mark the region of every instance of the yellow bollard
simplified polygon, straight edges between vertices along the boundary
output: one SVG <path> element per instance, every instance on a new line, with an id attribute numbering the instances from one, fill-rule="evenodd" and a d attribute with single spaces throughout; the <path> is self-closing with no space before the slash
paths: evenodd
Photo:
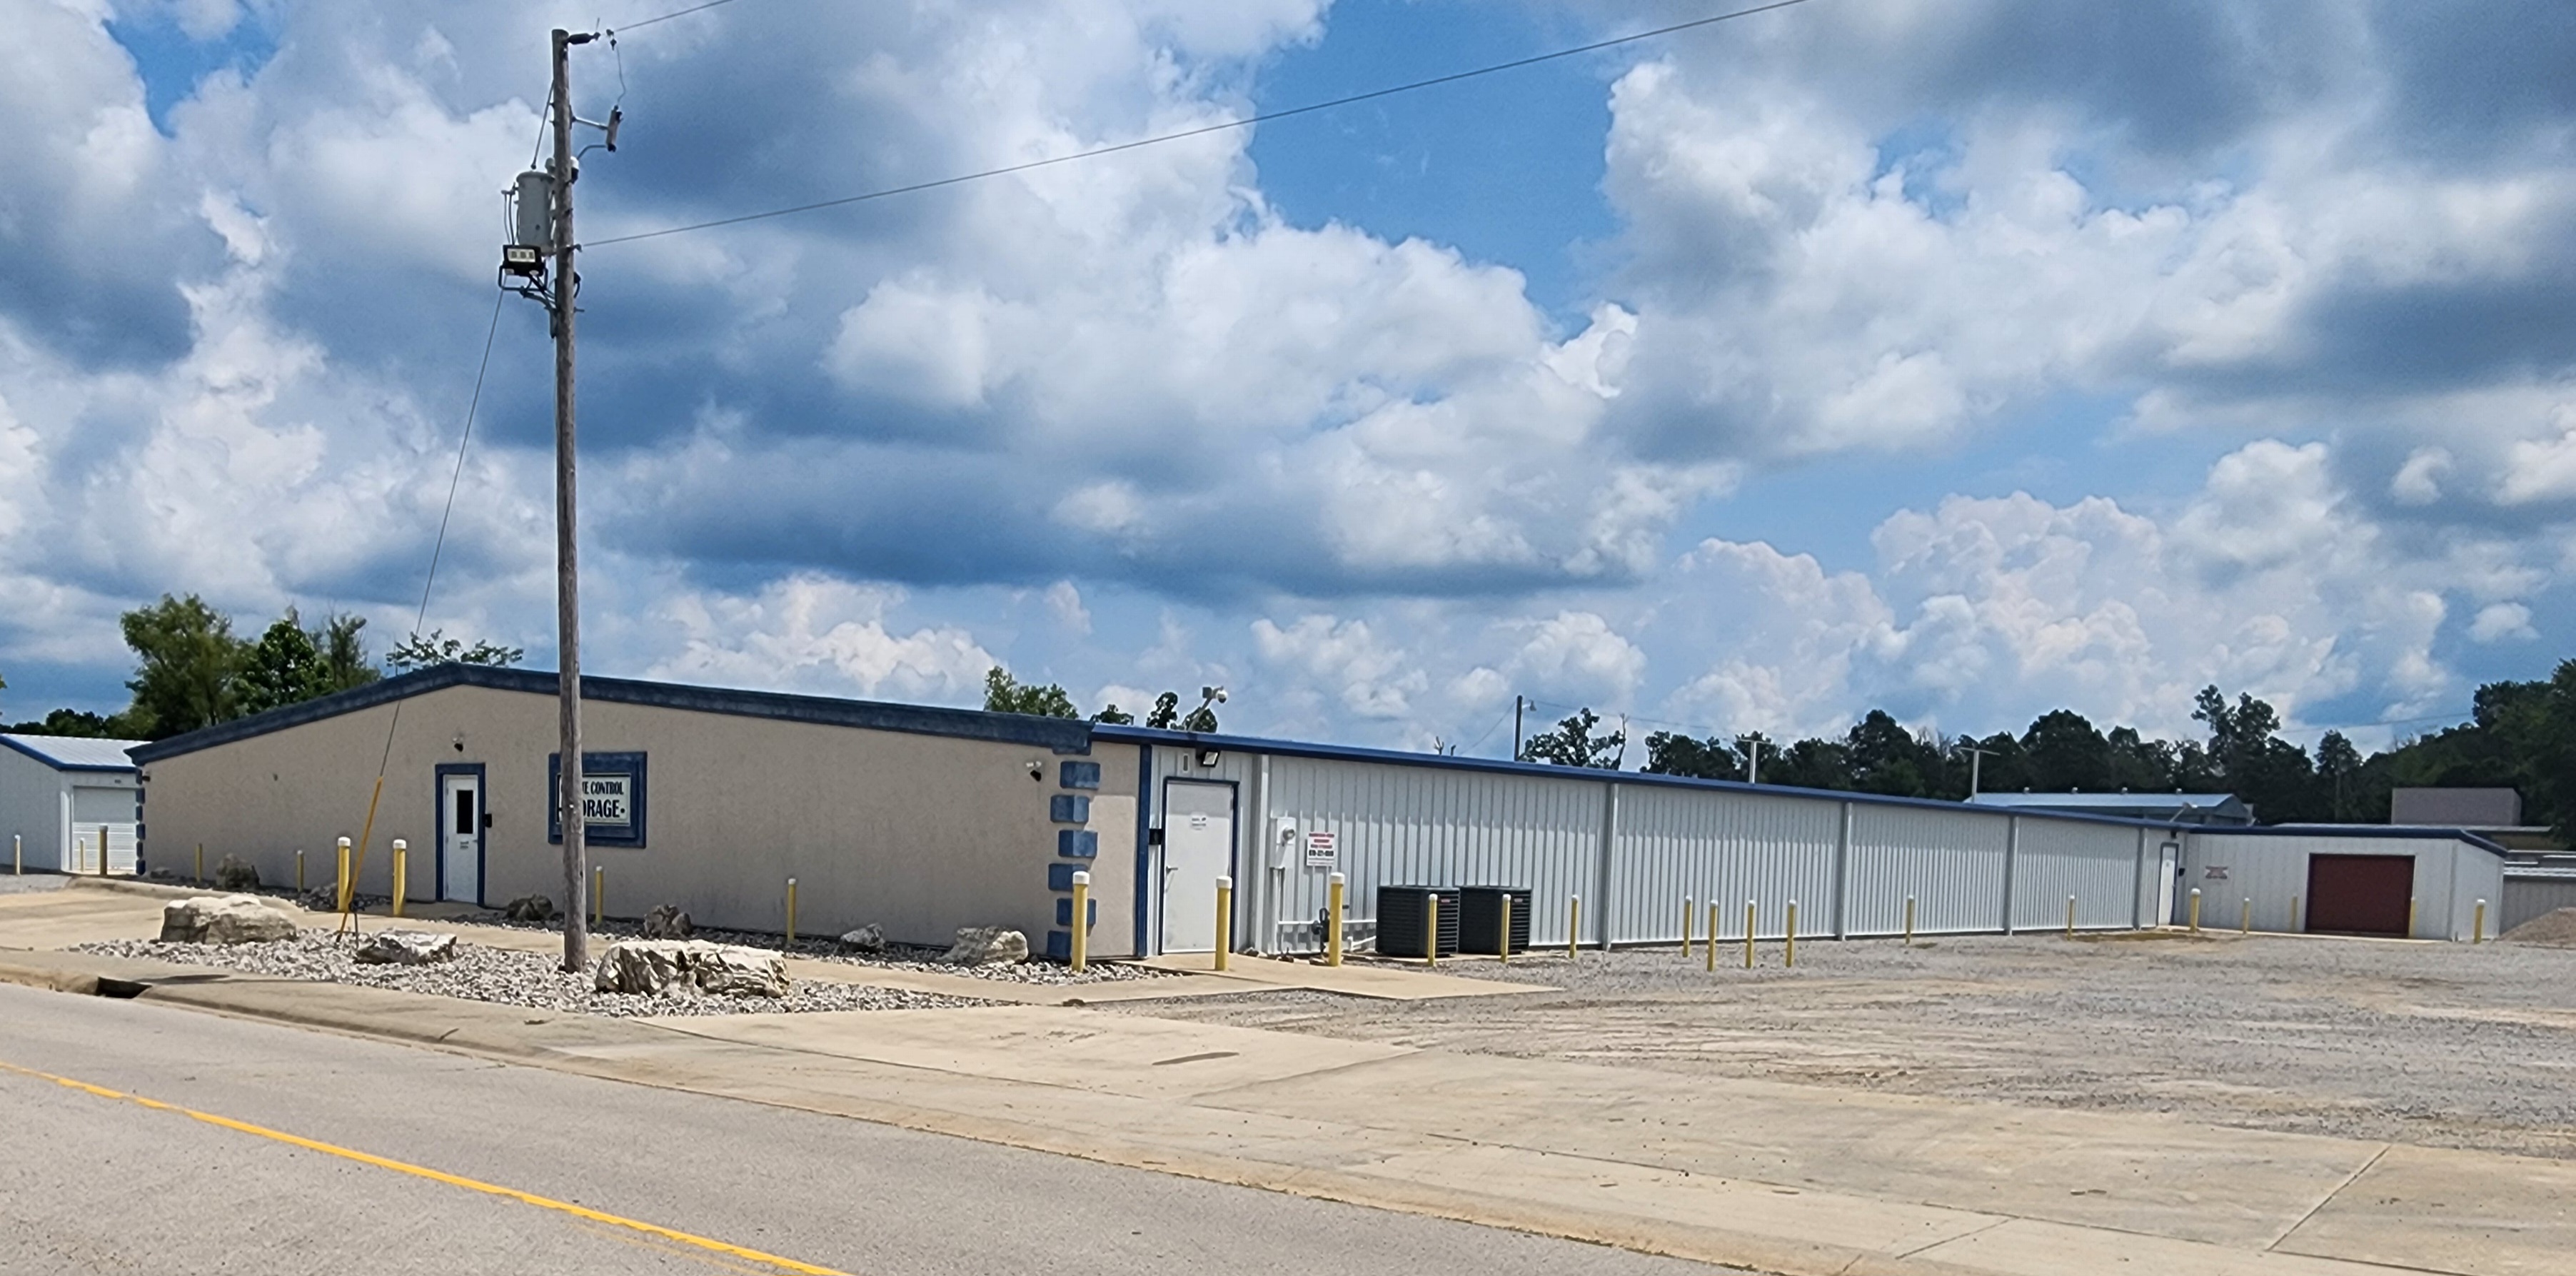
<path id="1" fill-rule="evenodd" d="M 2077 908 L 2077 896 L 2070 895 L 2067 902 L 2066 915 L 2066 938 L 2071 940 L 2075 937 Z"/>
<path id="2" fill-rule="evenodd" d="M 1233 895 L 1233 882 L 1230 876 L 1220 875 L 1215 880 L 1216 904 L 1212 969 L 1219 972 L 1227 971 L 1232 927 Z M 1436 896 L 1433 901 L 1435 930 L 1434 946 L 1436 949 Z"/>
<path id="3" fill-rule="evenodd" d="M 1087 949 L 1090 879 L 1088 871 L 1078 870 L 1072 874 L 1071 920 L 1070 929 L 1070 966 L 1075 973 L 1087 971 Z"/>
<path id="4" fill-rule="evenodd" d="M 2294 894 L 2290 899 L 2289 920 L 2289 932 L 2294 933 L 2300 933 L 2301 929 L 2299 920 L 2300 914 L 2300 897 Z"/>
<path id="5" fill-rule="evenodd" d="M 1784 954 L 1784 965 L 1794 968 L 1797 919 L 1797 902 L 1793 899 L 1786 902 L 1786 924 Z"/>
<path id="6" fill-rule="evenodd" d="M 786 913 L 785 946 L 792 948 L 795 941 L 797 904 L 797 879 L 791 876 L 786 879 L 785 909 Z"/>
<path id="7" fill-rule="evenodd" d="M 1691 954 L 1693 943 L 1693 931 L 1695 912 L 1695 902 L 1691 896 L 1685 896 L 1682 903 L 1681 947 L 1682 955 L 1687 959 Z"/>
<path id="8" fill-rule="evenodd" d="M 594 879 L 592 891 L 592 926 L 597 929 L 604 921 L 604 893 L 605 867 L 601 866 L 594 866 Z"/>
<path id="9" fill-rule="evenodd" d="M 295 875 L 296 889 L 299 895 L 305 890 L 306 875 L 305 870 L 306 859 L 304 850 L 300 848 L 295 852 Z"/>
<path id="10" fill-rule="evenodd" d="M 1579 931 L 1581 900 L 1579 895 L 1569 896 L 1567 955 L 1569 962 L 1576 960 Z"/>
<path id="11" fill-rule="evenodd" d="M 1716 966 L 1715 943 L 1719 930 L 1719 905 L 1713 902 L 1708 907 L 1709 938 L 1706 947 L 1706 969 L 1713 974 Z"/>
<path id="12" fill-rule="evenodd" d="M 76 874 L 87 871 L 88 855 L 86 839 L 75 835 L 71 871 Z"/>
<path id="13" fill-rule="evenodd" d="M 195 846 L 195 874 L 194 881 L 201 886 L 205 882 L 204 865 L 204 846 L 200 843 Z"/>
<path id="14" fill-rule="evenodd" d="M 1748 900 L 1745 912 L 1746 921 L 1743 948 L 1744 969 L 1753 969 L 1756 963 L 1755 932 L 1757 913 L 1757 905 L 1755 901 Z"/>
<path id="15" fill-rule="evenodd" d="M 2250 897 L 2246 897 L 2243 901 L 2240 923 L 2240 933 L 2250 935 L 2250 924 L 2251 902 Z"/>
<path id="16" fill-rule="evenodd" d="M 110 855 L 108 829 L 107 825 L 101 825 L 98 843 L 99 859 L 98 876 L 103 878 L 109 876 Z"/>
<path id="17" fill-rule="evenodd" d="M 1439 924 L 1440 905 L 1438 894 L 1428 895 L 1427 904 L 1428 935 L 1426 945 L 1426 965 L 1436 966 L 1438 954 Z"/>
<path id="18" fill-rule="evenodd" d="M 2410 896 L 2409 907 L 2409 917 L 2407 929 L 2407 936 L 2411 938 L 2415 935 L 2418 924 L 2418 918 L 2419 904 L 2416 898 Z"/>
<path id="19" fill-rule="evenodd" d="M 1346 876 L 1336 871 L 1328 876 L 1327 942 L 1326 965 L 1336 967 L 1343 965 L 1344 943 L 1344 917 L 1346 906 Z"/>
<path id="20" fill-rule="evenodd" d="M 13 835 L 13 875 L 23 875 L 23 835 Z"/>
<path id="21" fill-rule="evenodd" d="M 2202 893 L 2199 888 L 2192 888 L 2189 898 L 2189 932 L 2196 935 L 2200 932 L 2200 916 Z"/>
<path id="22" fill-rule="evenodd" d="M 1915 927 L 1916 898 L 1910 895 L 1905 899 L 1904 922 L 1904 944 L 1910 947 Z"/>
<path id="23" fill-rule="evenodd" d="M 2475 903 L 2472 944 L 2483 943 L 2483 932 L 2487 909 L 2487 901 L 2479 898 Z"/>
<path id="24" fill-rule="evenodd" d="M 390 915 L 397 918 L 403 916 L 407 887 L 407 841 L 397 838 L 392 841 L 392 893 L 390 907 Z"/>
<path id="25" fill-rule="evenodd" d="M 349 913 L 354 885 L 350 873 L 351 850 L 351 840 L 344 836 L 337 839 L 336 846 L 338 863 L 334 898 L 337 911 L 343 914 Z"/>
<path id="26" fill-rule="evenodd" d="M 1513 908 L 1512 900 L 1508 892 L 1500 896 L 1500 934 L 1498 940 L 1499 960 L 1501 964 L 1508 964 L 1509 960 L 1512 912 Z"/>

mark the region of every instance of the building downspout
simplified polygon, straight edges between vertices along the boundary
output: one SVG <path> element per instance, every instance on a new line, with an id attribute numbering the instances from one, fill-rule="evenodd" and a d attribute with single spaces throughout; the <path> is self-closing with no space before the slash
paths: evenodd
<path id="1" fill-rule="evenodd" d="M 1618 836 L 1618 815 L 1620 787 L 1614 780 L 1604 785 L 1604 807 L 1599 847 L 1597 893 L 1590 908 L 1597 931 L 1600 947 L 1605 953 L 1609 950 L 1613 933 L 1611 914 L 1613 863 Z"/>
<path id="2" fill-rule="evenodd" d="M 1851 802 L 1846 801 L 1840 804 L 1840 815 L 1834 871 L 1833 902 L 1833 935 L 1838 940 L 1848 937 L 1846 908 L 1854 808 Z"/>
<path id="3" fill-rule="evenodd" d="M 2008 818 L 2008 832 L 2004 868 L 2002 933 L 2008 936 L 2014 934 L 2014 916 L 2015 882 L 2021 821 L 2017 815 Z"/>

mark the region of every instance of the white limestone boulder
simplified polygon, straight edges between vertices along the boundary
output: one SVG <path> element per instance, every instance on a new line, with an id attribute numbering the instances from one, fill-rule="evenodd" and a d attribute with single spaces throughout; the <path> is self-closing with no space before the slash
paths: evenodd
<path id="1" fill-rule="evenodd" d="M 384 930 L 369 936 L 354 954 L 356 962 L 372 964 L 424 965 L 453 960 L 457 954 L 459 944 L 456 935 L 394 930 Z"/>
<path id="2" fill-rule="evenodd" d="M 998 927 L 966 927 L 957 929 L 951 949 L 939 959 L 946 964 L 976 966 L 1025 962 L 1030 952 L 1025 935 L 1019 931 Z"/>
<path id="3" fill-rule="evenodd" d="M 201 896 L 170 901 L 164 908 L 161 942 L 223 944 L 266 942 L 295 938 L 298 928 L 295 918 L 254 896 L 238 894 L 219 897 Z"/>

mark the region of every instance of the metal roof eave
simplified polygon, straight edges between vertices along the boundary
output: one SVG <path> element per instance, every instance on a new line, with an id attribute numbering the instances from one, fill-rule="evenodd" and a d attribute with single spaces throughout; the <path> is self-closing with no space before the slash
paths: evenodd
<path id="1" fill-rule="evenodd" d="M 47 754 L 21 741 L 0 733 L 0 744 L 58 771 L 87 773 L 130 774 L 136 770 L 136 764 L 88 763 L 66 761 Z"/>
<path id="2" fill-rule="evenodd" d="M 2210 828 L 2204 831 L 2217 835 L 2300 836 L 2334 836 L 2385 839 L 2424 839 L 2457 841 L 2494 854 L 2501 858 L 2512 853 L 2500 844 L 2467 829 L 2426 826 L 2283 824 L 2278 825 Z"/>
<path id="3" fill-rule="evenodd" d="M 1110 724 L 1094 724 L 1094 739 L 1332 760 L 1366 762 L 1607 783 L 1649 785 L 1852 802 L 1860 804 L 2020 818 L 2049 819 L 2174 831 L 2195 831 L 2207 827 L 2200 824 L 2056 810 L 2021 810 L 1936 799 L 1733 781 L 1653 773 L 1567 767 L 1553 764 L 1426 754 L 1357 746 L 1333 745 Z"/>
<path id="4" fill-rule="evenodd" d="M 1058 754 L 1088 754 L 1090 725 L 1081 721 L 948 708 L 583 676 L 582 697 L 585 702 L 619 703 L 776 720 L 943 736 L 1042 747 Z M 436 666 L 155 742 L 130 751 L 139 765 L 156 762 L 461 685 L 553 697 L 559 684 L 554 672 L 451 663 Z"/>

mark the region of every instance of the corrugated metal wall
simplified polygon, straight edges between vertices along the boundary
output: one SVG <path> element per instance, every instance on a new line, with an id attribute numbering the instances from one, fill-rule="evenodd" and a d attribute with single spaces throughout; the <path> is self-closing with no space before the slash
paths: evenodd
<path id="1" fill-rule="evenodd" d="M 1799 901 L 1801 936 L 1899 934 L 1910 895 L 1921 934 L 2059 930 L 2072 895 L 2079 929 L 2161 925 L 2162 844 L 2177 842 L 2174 921 L 2182 921 L 2190 887 L 2204 890 L 2203 926 L 2234 929 L 2249 898 L 2255 929 L 2288 930 L 2311 852 L 2412 854 L 2418 858 L 2419 934 L 2467 937 L 2474 897 L 2491 900 L 2490 933 L 2503 929 L 2501 868 L 2492 855 L 2451 841 L 2177 831 L 2046 815 L 1618 780 L 1606 774 L 1501 772 L 1440 765 L 1225 751 L 1208 766 L 1183 748 L 1156 746 L 1154 824 L 1161 824 L 1161 785 L 1171 779 L 1228 781 L 1237 785 L 1237 942 L 1273 952 L 1319 948 L 1328 869 L 1307 866 L 1299 844 L 1277 845 L 1280 828 L 1336 834 L 1354 933 L 1369 933 L 1381 884 L 1512 885 L 1533 891 L 1532 943 L 1545 947 L 1566 943 L 1567 900 L 1582 897 L 1581 943 L 1677 943 L 1688 898 L 1693 935 L 1706 935 L 1714 902 L 1720 939 L 1741 939 L 1746 901 L 1758 903 L 1757 936 L 1780 937 L 1789 900 Z"/>
<path id="2" fill-rule="evenodd" d="M 1565 901 L 1570 894 L 1591 895 L 1596 882 L 1606 785 L 1581 780 L 1276 756 L 1270 760 L 1267 802 L 1270 820 L 1294 819 L 1298 834 L 1322 830 L 1338 834 L 1340 863 L 1348 881 L 1348 917 L 1373 925 L 1378 885 L 1511 885 L 1533 890 L 1532 942 L 1544 946 L 1565 943 Z M 1318 941 L 1309 924 L 1325 910 L 1327 869 L 1304 867 L 1302 853 L 1292 853 L 1285 868 L 1269 874 L 1280 886 L 1275 913 L 1286 945 L 1311 948 Z"/>
<path id="3" fill-rule="evenodd" d="M 2004 910 L 2005 864 L 2010 842 L 2009 818 L 1985 813 L 1855 805 L 1849 881 L 1855 886 L 1846 902 L 1847 931 L 1856 935 L 1902 934 L 1906 897 L 1916 900 L 1915 930 L 1923 934 L 1992 931 L 2000 928 Z"/>
<path id="4" fill-rule="evenodd" d="M 2075 925 L 2080 929 L 2130 928 L 2135 924 L 2143 876 L 2139 870 L 2140 842 L 2135 828 L 2019 816 L 2013 873 L 2012 930 L 2061 930 L 2066 924 L 2068 899 L 2075 900 Z"/>
<path id="5" fill-rule="evenodd" d="M 2576 907 L 2576 872 L 2515 872 L 2506 876 L 2502 888 L 2501 916 L 2490 918 L 2494 933 L 2501 934 L 2558 908 Z"/>
<path id="6" fill-rule="evenodd" d="M 1694 933 L 1706 934 L 1708 905 L 1718 905 L 1721 936 L 1742 938 L 1746 902 L 1758 903 L 1757 935 L 1784 934 L 1788 901 L 1801 902 L 1800 933 L 1831 934 L 1843 803 L 1819 799 L 1626 784 L 1619 791 L 1618 829 L 1604 905 L 1613 943 L 1679 942 L 1684 897 L 1693 900 Z"/>

